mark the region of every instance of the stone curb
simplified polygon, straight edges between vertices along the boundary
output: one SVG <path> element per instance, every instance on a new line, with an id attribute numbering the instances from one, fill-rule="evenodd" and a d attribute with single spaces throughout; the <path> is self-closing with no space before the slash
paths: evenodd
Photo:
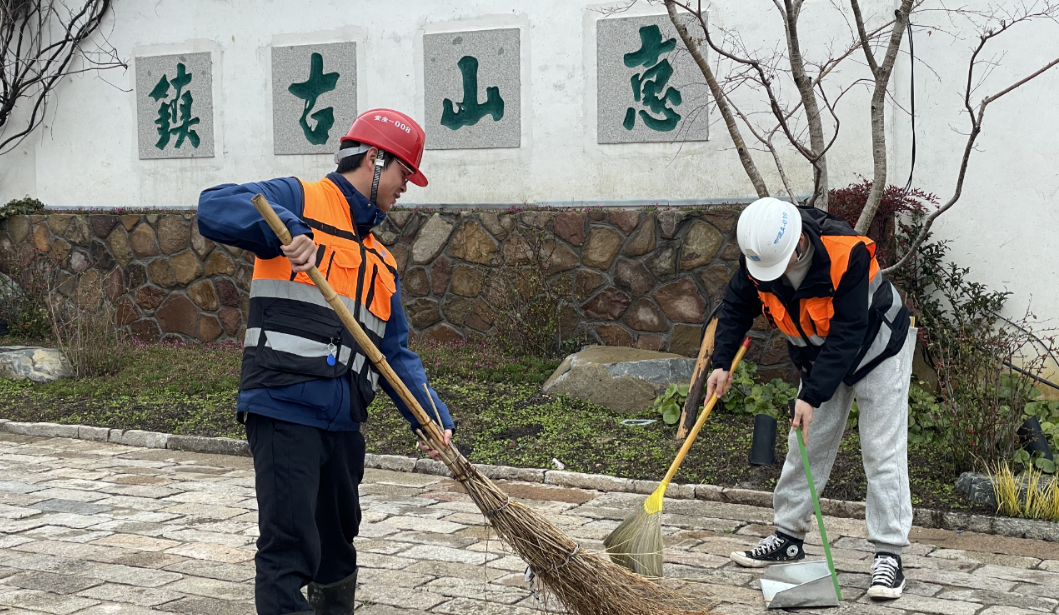
<path id="1" fill-rule="evenodd" d="M 82 425 L 67 425 L 51 423 L 25 423 L 0 419 L 0 432 L 31 436 L 68 438 L 115 443 L 129 446 L 250 457 L 249 445 L 246 441 L 231 438 L 178 435 L 144 431 L 112 429 Z M 1053 542 L 1059 542 L 1059 523 L 916 508 L 912 523 L 923 528 L 973 532 Z M 657 486 L 657 482 L 574 472 L 476 464 L 479 471 L 492 480 L 509 480 L 545 484 L 559 487 L 649 495 Z M 767 508 L 772 508 L 772 492 L 707 485 L 687 485 L 669 484 L 665 497 L 677 499 L 694 499 Z M 442 462 L 394 455 L 369 454 L 365 458 L 366 468 L 451 477 L 451 473 Z M 821 498 L 821 511 L 826 515 L 843 518 L 864 519 L 865 503 Z"/>

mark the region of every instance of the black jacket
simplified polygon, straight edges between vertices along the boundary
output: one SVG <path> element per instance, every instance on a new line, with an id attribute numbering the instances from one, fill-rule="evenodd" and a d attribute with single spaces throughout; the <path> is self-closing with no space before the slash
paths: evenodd
<path id="1" fill-rule="evenodd" d="M 739 346 L 756 317 L 762 314 L 762 303 L 758 295 L 759 290 L 777 295 L 790 315 L 798 315 L 799 300 L 803 298 L 831 296 L 834 313 L 825 343 L 821 346 L 808 345 L 800 348 L 788 342 L 788 350 L 793 362 L 802 372 L 802 387 L 798 397 L 816 408 L 831 399 L 841 382 L 851 386 L 883 361 L 898 354 L 906 339 L 909 320 L 907 309 L 894 303 L 898 299 L 888 280 L 869 298 L 869 276 L 871 256 L 865 244 L 858 244 L 851 252 L 847 270 L 836 289 L 832 286 L 830 257 L 820 238 L 821 235 L 857 235 L 847 222 L 814 208 L 799 208 L 802 218 L 802 229 L 815 247 L 812 264 L 804 280 L 796 291 L 779 279 L 755 284 L 746 268 L 745 257 L 740 256 L 740 266 L 731 278 L 720 314 L 712 360 L 715 368 L 728 370 Z M 884 332 L 885 349 L 865 364 L 861 363 L 884 325 L 892 330 Z M 885 314 L 896 314 L 888 321 Z"/>

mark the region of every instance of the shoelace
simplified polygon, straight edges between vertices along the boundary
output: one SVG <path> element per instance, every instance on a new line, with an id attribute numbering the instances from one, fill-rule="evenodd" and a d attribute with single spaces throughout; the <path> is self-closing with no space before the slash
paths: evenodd
<path id="1" fill-rule="evenodd" d="M 766 554 L 773 550 L 782 543 L 782 540 L 774 534 L 763 539 L 755 549 L 751 553 L 751 557 L 757 557 Z"/>
<path id="2" fill-rule="evenodd" d="M 898 564 L 896 560 L 891 557 L 884 556 L 875 559 L 871 567 L 872 573 L 872 585 L 884 585 L 888 587 L 892 587 L 896 578 Z"/>

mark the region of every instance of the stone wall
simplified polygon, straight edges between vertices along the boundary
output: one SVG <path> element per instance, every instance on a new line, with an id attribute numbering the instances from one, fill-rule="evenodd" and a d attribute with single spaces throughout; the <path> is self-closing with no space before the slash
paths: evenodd
<path id="1" fill-rule="evenodd" d="M 14 216 L 7 220 L 0 238 L 0 252 L 8 263 L 17 255 L 24 263 L 33 258 L 54 262 L 58 268 L 55 281 L 58 291 L 68 297 L 100 288 L 115 307 L 118 327 L 144 341 L 157 341 L 162 339 L 212 341 L 241 338 L 249 300 L 249 285 L 252 277 L 253 255 L 238 249 L 219 245 L 199 235 L 194 213 L 117 215 L 105 214 L 61 214 Z"/>
<path id="2" fill-rule="evenodd" d="M 733 234 L 738 213 L 728 208 L 702 210 L 568 210 L 508 212 L 473 211 L 393 211 L 375 233 L 398 260 L 407 317 L 414 336 L 441 341 L 459 340 L 494 334 L 495 308 L 486 300 L 487 275 L 497 262 L 517 263 L 530 244 L 546 250 L 545 273 L 570 277 L 577 302 L 562 313 L 562 335 L 596 343 L 696 355 L 704 317 L 720 302 L 739 253 Z M 53 255 L 61 265 L 60 290 L 69 296 L 77 285 L 101 284 L 108 298 L 118 307 L 118 325 L 142 339 L 220 340 L 241 339 L 254 255 L 214 243 L 198 235 L 193 213 L 131 215 L 61 214 L 11 217 L 0 235 L 0 250 L 7 254 L 41 252 Z M 784 340 L 759 319 L 752 334 L 756 340 L 747 358 L 758 362 L 766 377 L 791 377 Z"/>

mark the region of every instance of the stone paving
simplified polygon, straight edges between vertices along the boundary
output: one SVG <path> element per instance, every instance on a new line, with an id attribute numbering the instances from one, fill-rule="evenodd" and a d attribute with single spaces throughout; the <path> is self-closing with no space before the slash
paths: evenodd
<path id="1" fill-rule="evenodd" d="M 135 615 L 160 612 L 199 615 L 251 614 L 254 543 L 257 533 L 252 464 L 247 458 L 139 448 L 89 441 L 0 434 L 0 614 Z M 360 554 L 359 614 L 529 615 L 544 611 L 523 581 L 524 564 L 497 541 L 473 504 L 450 478 L 370 469 L 361 488 L 365 519 L 357 543 Z M 826 519 L 845 599 L 840 612 L 886 615 L 921 613 L 952 615 L 1004 615 L 1059 612 L 1059 543 L 916 528 L 904 561 L 909 581 L 903 599 L 879 605 L 864 597 L 872 555 L 862 520 Z M 724 614 L 764 613 L 756 571 L 738 568 L 727 559 L 728 552 L 755 544 L 769 530 L 770 509 L 692 500 L 667 500 L 664 519 L 667 583 Z M 502 484 L 508 492 L 551 518 L 587 549 L 602 550 L 601 541 L 627 512 L 642 502 L 643 496 L 509 482 Z M 807 552 L 823 557 L 819 537 L 809 536 Z"/>

